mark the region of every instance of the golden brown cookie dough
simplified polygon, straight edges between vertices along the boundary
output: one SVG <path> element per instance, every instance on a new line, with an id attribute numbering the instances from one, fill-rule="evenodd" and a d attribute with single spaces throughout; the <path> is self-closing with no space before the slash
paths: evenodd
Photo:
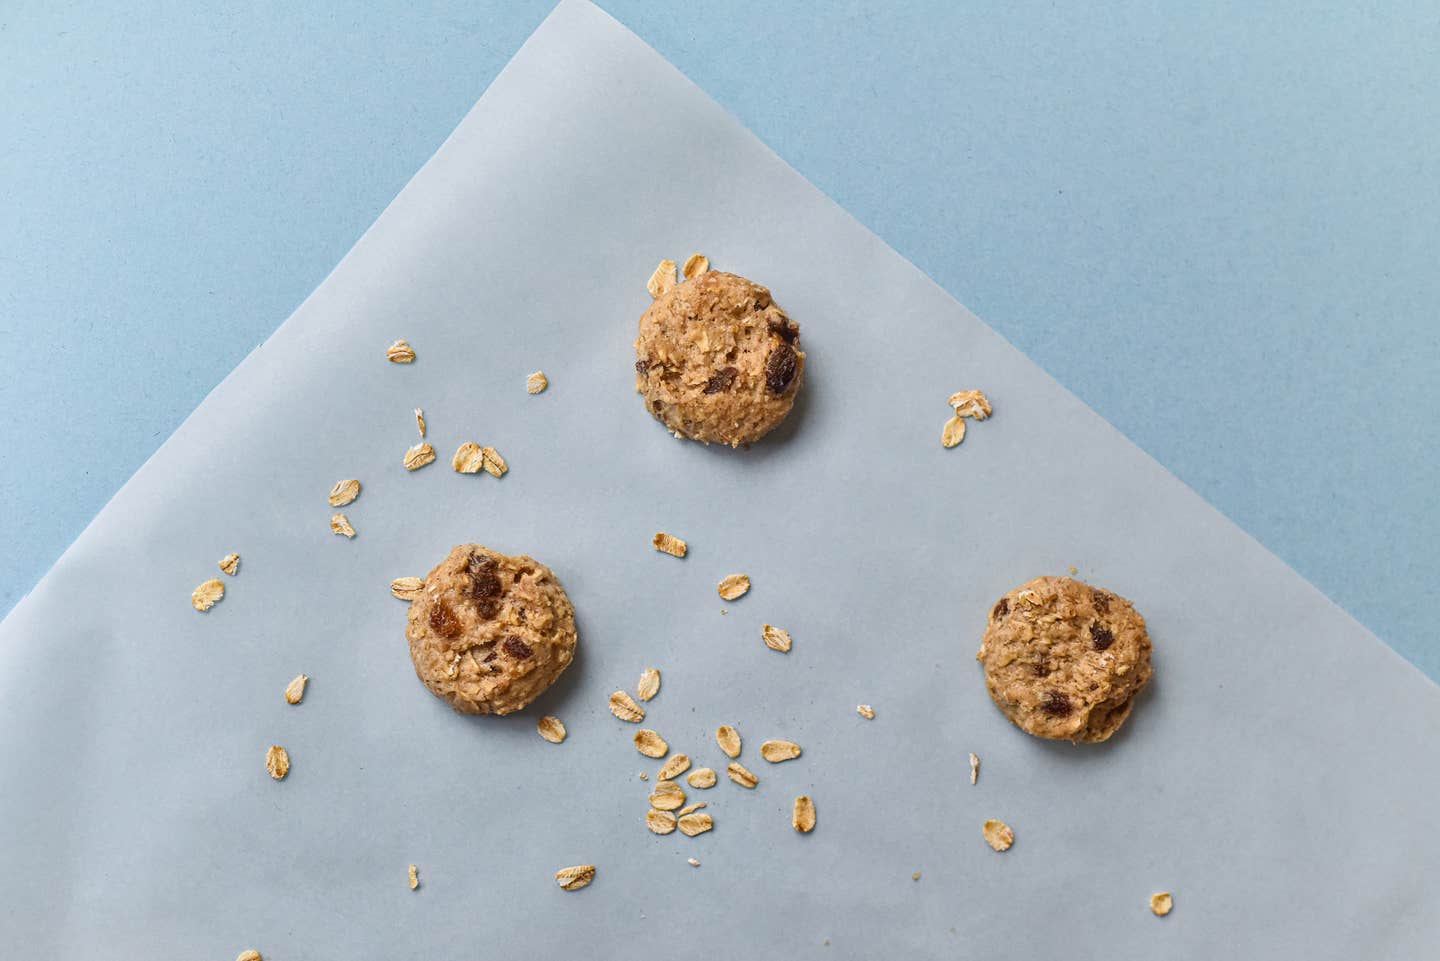
<path id="1" fill-rule="evenodd" d="M 1119 729 L 1132 709 L 1134 698 L 1151 678 L 1151 644 L 1143 618 L 1126 598 L 1067 577 L 1039 577 L 1004 595 L 993 607 L 977 658 L 984 665 L 987 687 L 994 703 L 1020 728 L 1038 737 L 1094 742 L 1106 740 Z"/>
<path id="2" fill-rule="evenodd" d="M 565 592 L 551 570 L 528 556 L 506 556 L 475 543 L 458 545 L 429 574 L 410 608 L 406 632 L 416 673 L 432 693 L 450 703 L 456 711 L 469 714 L 506 714 L 522 709 L 548 688 L 571 662 L 578 639 L 573 608 Z"/>
<path id="3" fill-rule="evenodd" d="M 735 446 L 757 440 L 775 428 L 788 414 L 803 380 L 805 354 L 800 350 L 799 328 L 772 300 L 768 289 L 736 275 L 709 271 L 677 285 L 656 300 L 639 320 L 635 385 L 653 416 L 678 436 Z"/>

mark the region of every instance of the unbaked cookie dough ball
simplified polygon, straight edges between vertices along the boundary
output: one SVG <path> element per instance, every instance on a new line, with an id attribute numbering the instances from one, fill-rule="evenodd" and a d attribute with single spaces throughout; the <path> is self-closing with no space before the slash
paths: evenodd
<path id="1" fill-rule="evenodd" d="M 774 303 L 767 288 L 728 272 L 706 272 L 676 285 L 656 300 L 640 319 L 637 342 L 636 385 L 652 415 L 677 435 L 704 442 L 736 446 L 760 439 L 781 423 L 790 411 L 803 380 L 806 355 L 799 348 L 799 327 Z"/>
<path id="2" fill-rule="evenodd" d="M 462 713 L 504 715 L 524 708 L 546 690 L 570 664 L 578 641 L 572 604 L 551 569 L 527 556 L 507 556 L 475 543 L 456 546 L 425 578 L 424 586 L 411 604 L 406 632 L 416 673 L 430 691 Z"/>
<path id="3" fill-rule="evenodd" d="M 1118 730 L 1130 713 L 1135 698 L 1152 677 L 1151 646 L 1144 619 L 1125 598 L 1067 577 L 1038 577 L 1005 594 L 993 607 L 977 658 L 983 664 L 988 691 L 995 704 L 1020 728 L 1038 737 L 1093 742 L 1105 741 Z"/>

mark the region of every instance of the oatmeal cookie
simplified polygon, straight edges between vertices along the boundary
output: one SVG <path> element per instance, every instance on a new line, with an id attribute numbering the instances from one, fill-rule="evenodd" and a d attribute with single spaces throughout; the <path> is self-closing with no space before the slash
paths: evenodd
<path id="1" fill-rule="evenodd" d="M 682 282 L 659 297 L 641 317 L 637 342 L 636 385 L 652 415 L 677 435 L 708 443 L 722 443 L 734 446 L 755 441 L 772 431 L 789 413 L 803 380 L 806 355 L 799 348 L 799 327 L 772 300 L 768 289 L 734 274 L 711 271 Z"/>
<path id="2" fill-rule="evenodd" d="M 528 556 L 507 556 L 477 544 L 457 545 L 428 575 L 410 607 L 406 632 L 416 673 L 432 693 L 450 703 L 457 712 L 472 714 L 506 714 L 522 709 L 548 688 L 571 662 L 578 641 L 573 606 L 552 571 Z"/>
<path id="3" fill-rule="evenodd" d="M 1127 599 L 1067 577 L 1039 577 L 1004 595 L 993 607 L 977 658 L 984 666 L 987 687 L 994 703 L 1021 729 L 1038 737 L 1094 742 L 1106 740 L 1118 730 L 1131 711 L 1135 697 L 1151 678 L 1151 643 L 1144 620 Z"/>

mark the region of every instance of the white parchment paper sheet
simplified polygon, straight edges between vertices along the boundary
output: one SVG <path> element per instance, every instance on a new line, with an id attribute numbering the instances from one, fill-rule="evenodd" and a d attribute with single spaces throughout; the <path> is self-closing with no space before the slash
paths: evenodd
<path id="1" fill-rule="evenodd" d="M 652 51 L 594 7 L 567 0 L 525 46 L 440 151 L 297 313 L 212 393 L 0 628 L 0 920 L 8 950 L 30 958 L 226 958 L 254 946 L 268 959 L 614 957 L 680 951 L 713 957 L 1422 958 L 1439 943 L 1437 689 L 789 169 Z M 654 262 L 695 252 L 766 284 L 801 325 L 810 360 L 801 404 L 779 434 L 748 451 L 707 448 L 667 437 L 632 391 L 632 339 Z M 576 665 L 530 712 L 508 718 L 461 718 L 426 693 L 412 674 L 391 578 L 426 572 L 452 544 L 472 539 L 551 564 L 575 600 L 583 642 Z M 1021 580 L 1070 566 L 1135 600 L 1156 637 L 1156 681 L 1121 735 L 1101 747 L 1046 743 L 1021 735 L 989 704 L 973 654 L 991 602 Z M 665 675 L 647 723 L 701 764 L 724 770 L 712 730 L 735 723 L 761 785 L 749 793 L 726 781 L 703 793 L 717 829 L 696 840 L 644 830 L 648 769 L 605 700 L 654 665 Z M 952 452 L 937 443 L 950 392 L 984 387 L 997 411 Z M 454 474 L 447 459 L 465 439 L 497 446 L 513 468 L 503 480 Z M 189 608 L 189 591 L 232 549 L 244 559 L 223 603 L 203 617 Z M 330 485 L 351 475 L 364 481 L 350 542 L 328 532 Z M 401 468 L 421 405 L 442 462 L 411 475 Z M 979 825 L 991 816 L 1012 824 L 1018 841 L 1004 856 L 984 846 Z M 600 866 L 590 889 L 563 893 L 552 872 L 586 861 Z M 804 757 L 777 767 L 758 759 L 762 739 L 796 739 Z M 804 838 L 789 827 L 792 798 L 813 795 L 820 826 Z M 747 598 L 722 606 L 714 585 L 735 570 L 755 579 Z M 290 749 L 290 778 L 272 783 L 262 761 L 271 742 Z M 534 733 L 540 713 L 560 714 L 571 737 L 554 747 Z M 790 629 L 794 652 L 776 655 L 759 642 L 764 621 Z M 684 562 L 649 548 L 660 528 L 690 540 Z M 420 356 L 409 368 L 384 362 L 385 345 L 406 336 Z M 287 706 L 281 692 L 296 672 L 313 677 L 303 705 Z M 1173 889 L 1175 913 L 1152 918 L 1148 895 Z M 535 368 L 550 374 L 550 390 L 528 397 L 523 380 Z M 968 785 L 968 752 L 984 758 L 979 786 Z M 407 890 L 408 863 L 419 864 L 422 888 Z"/>

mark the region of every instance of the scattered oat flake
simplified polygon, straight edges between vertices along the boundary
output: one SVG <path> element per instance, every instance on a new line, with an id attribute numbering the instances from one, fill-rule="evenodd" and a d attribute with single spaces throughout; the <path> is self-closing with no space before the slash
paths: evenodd
<path id="1" fill-rule="evenodd" d="M 468 474 L 476 474 L 482 470 L 484 457 L 481 446 L 473 442 L 468 441 L 461 444 L 452 458 L 452 468 L 457 472 Z"/>
<path id="2" fill-rule="evenodd" d="M 984 822 L 983 829 L 983 834 L 986 841 L 995 851 L 1000 852 L 1008 850 L 1014 842 L 1014 833 L 1009 826 L 1000 821 L 992 819 Z"/>
<path id="3" fill-rule="evenodd" d="M 676 812 L 677 817 L 683 817 L 696 811 L 704 808 L 708 806 L 708 802 L 699 802 L 689 805 Z"/>
<path id="4" fill-rule="evenodd" d="M 980 758 L 974 753 L 969 753 L 970 775 L 970 783 L 973 785 L 977 783 L 980 764 Z"/>
<path id="5" fill-rule="evenodd" d="M 680 786 L 671 781 L 658 781 L 649 799 L 651 806 L 662 811 L 673 811 L 684 806 L 687 797 Z"/>
<path id="6" fill-rule="evenodd" d="M 730 779 L 743 787 L 754 788 L 758 783 L 758 778 L 753 773 L 737 762 L 732 762 L 727 769 L 727 773 Z"/>
<path id="7" fill-rule="evenodd" d="M 656 550 L 678 558 L 684 558 L 689 550 L 686 542 L 665 532 L 657 532 L 652 539 L 652 544 Z"/>
<path id="8" fill-rule="evenodd" d="M 649 729 L 640 729 L 635 734 L 633 739 L 636 749 L 643 755 L 657 759 L 665 756 L 668 752 L 668 745 L 665 741 L 656 731 Z"/>
<path id="9" fill-rule="evenodd" d="M 707 272 L 710 268 L 710 263 L 707 257 L 700 253 L 693 253 L 685 262 L 682 269 L 682 276 L 687 280 Z"/>
<path id="10" fill-rule="evenodd" d="M 414 413 L 417 429 L 422 439 L 426 437 L 427 431 L 427 426 L 423 408 L 415 408 Z"/>
<path id="11" fill-rule="evenodd" d="M 643 781 L 648 781 L 649 777 L 648 773 L 641 771 L 638 776 Z"/>
<path id="12" fill-rule="evenodd" d="M 732 759 L 738 757 L 741 751 L 742 742 L 739 732 L 733 727 L 729 725 L 721 725 L 716 732 L 717 743 L 723 752 Z"/>
<path id="13" fill-rule="evenodd" d="M 649 830 L 655 834 L 664 835 L 671 833 L 676 829 L 676 816 L 668 811 L 653 809 L 647 812 L 646 823 Z"/>
<path id="14" fill-rule="evenodd" d="M 483 447 L 482 452 L 482 466 L 485 471 L 496 478 L 503 477 L 508 471 L 508 465 L 504 458 L 492 447 Z"/>
<path id="15" fill-rule="evenodd" d="M 875 711 L 869 704 L 862 704 L 857 706 L 857 713 L 865 719 L 870 720 L 875 718 Z"/>
<path id="16" fill-rule="evenodd" d="M 686 835 L 692 837 L 710 831 L 713 827 L 713 819 L 708 813 L 689 813 L 677 819 L 679 830 Z"/>
<path id="17" fill-rule="evenodd" d="M 977 390 L 965 390 L 953 394 L 949 399 L 949 406 L 953 408 L 957 417 L 970 417 L 981 422 L 991 416 L 992 408 L 983 391 Z"/>
<path id="18" fill-rule="evenodd" d="M 557 882 L 565 891 L 574 891 L 589 885 L 594 879 L 596 872 L 596 865 L 578 865 L 561 869 L 554 874 Z"/>
<path id="19" fill-rule="evenodd" d="M 387 350 L 387 357 L 391 362 L 405 364 L 413 362 L 416 358 L 416 353 L 406 340 L 401 339 L 395 341 Z"/>
<path id="20" fill-rule="evenodd" d="M 813 830 L 816 822 L 815 808 L 812 799 L 808 796 L 800 796 L 795 799 L 792 817 L 792 825 L 797 832 L 808 833 Z"/>
<path id="21" fill-rule="evenodd" d="M 699 867 L 702 863 L 697 859 L 692 857 L 687 860 L 687 863 L 693 867 Z"/>
<path id="22" fill-rule="evenodd" d="M 355 479 L 344 479 L 339 481 L 333 486 L 328 498 L 329 506 L 338 507 L 345 506 L 353 502 L 359 495 L 361 491 L 361 483 Z"/>
<path id="23" fill-rule="evenodd" d="M 948 449 L 959 445 L 964 439 L 966 432 L 966 422 L 958 413 L 946 422 L 942 431 L 942 446 Z"/>
<path id="24" fill-rule="evenodd" d="M 660 780 L 672 780 L 689 770 L 691 766 L 691 760 L 688 755 L 678 753 L 671 756 L 662 767 L 656 777 Z"/>
<path id="25" fill-rule="evenodd" d="M 1152 895 L 1150 899 L 1150 906 L 1153 914 L 1160 917 L 1164 917 L 1170 913 L 1173 907 L 1173 899 L 1170 892 L 1161 892 Z"/>
<path id="26" fill-rule="evenodd" d="M 263 961 L 261 954 L 257 951 L 252 949 L 241 952 L 237 957 L 235 961 Z"/>
<path id="27" fill-rule="evenodd" d="M 408 867 L 409 886 L 412 891 L 418 889 L 419 884 L 418 869 L 416 865 L 410 864 Z"/>
<path id="28" fill-rule="evenodd" d="M 749 591 L 751 584 L 749 577 L 743 574 L 733 574 L 724 578 L 718 585 L 719 596 L 726 601 L 733 601 L 744 595 Z"/>
<path id="29" fill-rule="evenodd" d="M 648 668 L 642 674 L 636 689 L 639 700 L 647 702 L 653 699 L 659 692 L 661 680 L 660 672 L 654 668 Z"/>
<path id="30" fill-rule="evenodd" d="M 228 575 L 233 576 L 237 574 L 240 560 L 240 556 L 236 553 L 230 553 L 219 561 L 218 565 L 222 572 Z"/>
<path id="31" fill-rule="evenodd" d="M 285 690 L 285 700 L 292 705 L 299 704 L 303 698 L 308 681 L 308 676 L 303 674 L 299 674 L 288 684 Z"/>
<path id="32" fill-rule="evenodd" d="M 787 631 L 765 624 L 762 628 L 762 639 L 768 648 L 776 651 L 788 653 L 792 647 L 792 640 Z"/>
<path id="33" fill-rule="evenodd" d="M 548 379 L 542 371 L 536 371 L 527 377 L 526 385 L 527 393 L 533 395 L 543 392 L 548 386 Z"/>
<path id="34" fill-rule="evenodd" d="M 204 612 L 209 610 L 224 597 L 225 589 L 223 582 L 218 579 L 210 579 L 197 586 L 192 593 L 191 599 L 192 605 L 197 611 Z"/>
<path id="35" fill-rule="evenodd" d="M 540 718 L 537 724 L 537 731 L 542 738 L 549 742 L 558 744 L 564 741 L 567 735 L 566 729 L 563 723 L 558 717 L 548 715 Z"/>
<path id="36" fill-rule="evenodd" d="M 638 723 L 644 719 L 646 713 L 625 691 L 616 691 L 610 696 L 609 703 L 611 712 L 619 719 L 632 723 Z"/>
<path id="37" fill-rule="evenodd" d="M 334 534 L 343 536 L 347 538 L 353 538 L 356 534 L 355 530 L 349 521 L 346 515 L 342 513 L 335 513 L 330 520 L 330 528 Z"/>
<path id="38" fill-rule="evenodd" d="M 800 746 L 793 742 L 778 740 L 771 740 L 761 743 L 761 755 L 767 762 L 778 763 L 798 757 L 802 752 Z"/>
<path id="39" fill-rule="evenodd" d="M 922 876 L 921 872 L 914 872 L 912 875 L 912 881 L 920 881 Z"/>
<path id="40" fill-rule="evenodd" d="M 391 582 L 390 589 L 394 597 L 408 601 L 413 601 L 419 597 L 424 587 L 424 582 L 420 577 L 409 576 L 397 578 Z"/>
<path id="41" fill-rule="evenodd" d="M 277 745 L 272 745 L 266 752 L 266 768 L 272 778 L 278 781 L 284 779 L 288 773 L 290 765 L 288 753 L 284 747 Z"/>
<path id="42" fill-rule="evenodd" d="M 699 789 L 707 789 L 715 785 L 717 778 L 716 772 L 711 768 L 706 767 L 693 770 L 688 775 L 686 780 L 691 787 Z"/>
<path id="43" fill-rule="evenodd" d="M 676 268 L 675 262 L 671 260 L 662 260 L 656 268 L 647 282 L 647 288 L 652 297 L 657 299 L 677 285 Z"/>
<path id="44" fill-rule="evenodd" d="M 434 448 L 428 443 L 421 443 L 409 448 L 404 455 L 403 462 L 406 470 L 415 471 L 435 461 L 436 455 Z"/>

